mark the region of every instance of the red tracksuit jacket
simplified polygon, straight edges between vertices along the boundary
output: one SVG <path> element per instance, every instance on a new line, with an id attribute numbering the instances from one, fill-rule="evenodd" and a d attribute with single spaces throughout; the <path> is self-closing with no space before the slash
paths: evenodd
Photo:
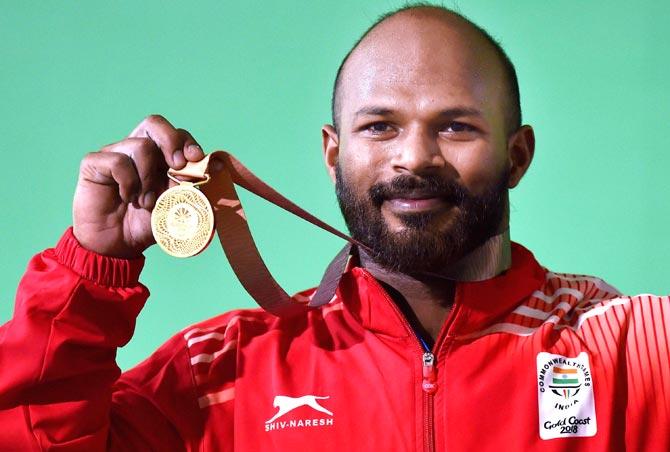
<path id="1" fill-rule="evenodd" d="M 670 451 L 670 386 L 670 301 L 667 297 L 623 296 L 599 278 L 553 273 L 540 266 L 528 250 L 513 243 L 511 269 L 485 282 L 458 283 L 454 307 L 432 351 L 426 351 L 392 300 L 366 270 L 353 265 L 344 276 L 335 298 L 325 307 L 282 320 L 257 309 L 232 311 L 183 330 L 137 367 L 120 375 L 114 352 L 131 339 L 136 318 L 149 293 L 137 280 L 144 260 L 129 261 L 101 256 L 83 249 L 69 230 L 55 247 L 33 257 L 19 287 L 14 318 L 0 329 L 0 451 L 95 451 L 99 450 L 218 451 L 590 451 Z M 313 291 L 304 291 L 295 298 L 305 300 Z"/>

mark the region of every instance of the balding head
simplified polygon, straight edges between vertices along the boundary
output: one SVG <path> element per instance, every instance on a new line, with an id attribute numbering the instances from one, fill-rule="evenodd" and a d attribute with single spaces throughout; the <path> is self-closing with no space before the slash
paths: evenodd
<path id="1" fill-rule="evenodd" d="M 332 96 L 332 121 L 338 133 L 342 124 L 342 108 L 348 91 L 365 89 L 364 84 L 389 82 L 394 78 L 415 83 L 423 83 L 427 77 L 440 78 L 448 72 L 469 71 L 471 78 L 485 79 L 490 88 L 488 95 L 496 96 L 504 116 L 504 126 L 508 135 L 521 126 L 521 116 L 518 84 L 515 69 L 500 45 L 479 27 L 462 16 L 444 7 L 421 4 L 414 4 L 385 14 L 363 34 L 343 60 L 337 73 Z M 448 77 L 444 77 L 444 82 L 449 83 Z M 481 89 L 473 84 L 473 89 Z"/>

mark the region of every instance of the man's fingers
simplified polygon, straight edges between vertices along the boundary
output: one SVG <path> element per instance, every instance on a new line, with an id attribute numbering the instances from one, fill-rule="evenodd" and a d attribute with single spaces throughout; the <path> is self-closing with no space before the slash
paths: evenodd
<path id="1" fill-rule="evenodd" d="M 203 151 L 200 146 L 190 133 L 186 130 L 181 128 L 176 130 L 181 134 L 184 140 L 183 150 L 185 158 L 189 161 L 198 161 L 202 159 L 205 155 Z"/>
<path id="2" fill-rule="evenodd" d="M 130 134 L 128 138 L 148 138 L 154 142 L 163 154 L 165 159 L 169 166 L 176 169 L 180 169 L 185 165 L 186 161 L 183 155 L 183 138 L 167 119 L 159 115 L 150 115 L 141 122 Z"/>
<path id="3" fill-rule="evenodd" d="M 199 146 L 193 137 L 186 131 L 182 129 L 177 129 L 166 119 L 159 115 L 150 115 L 141 122 L 130 134 L 128 138 L 148 138 L 154 141 L 163 154 L 166 162 L 171 168 L 180 169 L 184 167 L 187 161 L 199 161 L 203 156 L 201 148 L 198 153 Z"/>
<path id="4" fill-rule="evenodd" d="M 126 203 L 132 203 L 137 201 L 141 184 L 140 179 L 134 164 L 130 157 L 121 153 L 111 153 L 94 152 L 85 156 L 81 163 L 80 172 L 80 176 L 83 180 L 101 185 L 118 186 L 118 193 L 121 199 Z"/>
<path id="5" fill-rule="evenodd" d="M 157 196 L 165 190 L 167 186 L 167 172 L 168 168 L 163 155 L 160 150 L 153 141 L 147 138 L 129 138 L 120 142 L 105 147 L 101 152 L 108 152 L 119 153 L 129 156 L 134 165 L 140 181 L 138 200 L 141 207 L 150 210 L 154 206 Z"/>
<path id="6" fill-rule="evenodd" d="M 184 167 L 188 161 L 198 161 L 204 158 L 204 153 L 198 143 L 187 130 L 174 128 L 165 118 L 159 115 L 151 115 L 140 123 L 125 140 L 106 146 L 101 150 L 101 154 L 122 154 L 128 157 L 123 163 L 124 167 L 130 162 L 138 185 L 131 188 L 127 185 L 121 186 L 126 180 L 120 181 L 119 188 L 122 198 L 125 202 L 134 201 L 147 210 L 152 209 L 158 196 L 168 187 L 167 171 L 169 167 L 180 169 Z M 135 190 L 130 199 L 126 190 Z M 122 167 L 119 171 L 125 171 Z M 110 171 L 109 177 L 113 177 Z"/>

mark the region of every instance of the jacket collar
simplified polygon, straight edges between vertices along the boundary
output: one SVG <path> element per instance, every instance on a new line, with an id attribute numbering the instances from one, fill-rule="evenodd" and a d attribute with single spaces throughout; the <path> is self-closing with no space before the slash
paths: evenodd
<path id="1" fill-rule="evenodd" d="M 512 242 L 512 260 L 511 267 L 497 276 L 486 280 L 473 282 L 457 282 L 453 310 L 459 310 L 450 330 L 453 335 L 462 335 L 477 331 L 489 326 L 519 305 L 522 301 L 545 283 L 546 271 L 535 259 L 532 253 L 520 244 Z M 405 337 L 412 334 L 407 321 L 396 306 L 391 297 L 368 271 L 354 263 L 344 275 L 338 289 L 338 295 L 343 301 L 346 308 L 365 328 L 374 332 L 395 337 Z"/>

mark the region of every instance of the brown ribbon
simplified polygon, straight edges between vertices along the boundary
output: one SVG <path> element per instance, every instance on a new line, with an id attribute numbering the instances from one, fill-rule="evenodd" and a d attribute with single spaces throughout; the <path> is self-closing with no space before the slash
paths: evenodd
<path id="1" fill-rule="evenodd" d="M 332 300 L 350 258 L 356 251 L 356 247 L 367 253 L 372 252 L 367 246 L 325 223 L 287 199 L 257 177 L 232 155 L 225 151 L 215 151 L 198 162 L 190 162 L 181 170 L 169 170 L 170 176 L 210 181 L 200 187 L 211 203 L 214 213 L 216 231 L 224 251 L 233 270 L 245 289 L 263 309 L 278 316 L 292 315 L 308 308 L 318 307 L 328 303 Z M 265 264 L 252 237 L 235 185 L 239 186 L 313 224 L 347 241 L 346 245 L 329 264 L 316 291 L 308 303 L 297 300 L 286 293 L 276 281 Z M 491 278 L 510 266 L 509 246 L 509 232 L 507 230 L 490 239 L 454 266 L 455 272 L 431 275 L 457 280 L 479 280 Z M 211 163 L 215 160 L 222 164 L 221 171 L 214 171 Z"/>
<path id="2" fill-rule="evenodd" d="M 243 286 L 262 308 L 271 313 L 280 316 L 291 315 L 309 307 L 319 307 L 331 301 L 353 250 L 352 243 L 367 250 L 366 246 L 315 217 L 280 194 L 257 177 L 232 155 L 224 151 L 215 151 L 198 162 L 191 162 L 181 170 L 170 170 L 169 174 L 174 177 L 183 177 L 199 180 L 211 179 L 200 187 L 211 204 L 214 212 L 216 231 L 224 251 L 233 270 Z M 314 295 L 308 303 L 301 302 L 287 294 L 276 281 L 265 264 L 253 239 L 242 205 L 235 188 L 235 184 L 313 224 L 349 242 L 328 266 Z M 213 171 L 211 161 L 216 160 L 224 166 L 221 171 Z"/>

